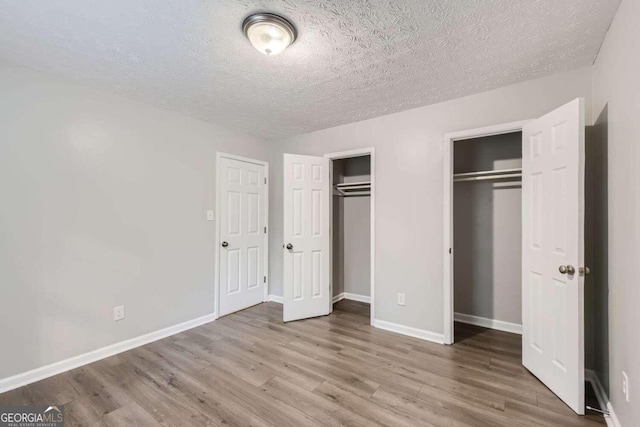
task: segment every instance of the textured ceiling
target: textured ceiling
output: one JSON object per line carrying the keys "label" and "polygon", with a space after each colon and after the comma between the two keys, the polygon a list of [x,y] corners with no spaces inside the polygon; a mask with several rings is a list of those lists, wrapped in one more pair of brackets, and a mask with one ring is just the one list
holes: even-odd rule
{"label": "textured ceiling", "polygon": [[[69,78],[81,83],[109,90],[264,138],[272,139],[304,133],[458,97],[529,79],[592,64],[620,0],[107,0],[0,0],[0,59]],[[245,39],[240,28],[244,17],[259,10],[282,14],[295,22],[300,38],[282,54],[270,58],[259,54]]]}

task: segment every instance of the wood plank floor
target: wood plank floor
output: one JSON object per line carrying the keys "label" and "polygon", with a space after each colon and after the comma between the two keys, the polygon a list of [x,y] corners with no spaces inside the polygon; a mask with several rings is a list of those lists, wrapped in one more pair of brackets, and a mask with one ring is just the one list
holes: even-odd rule
{"label": "wood plank floor", "polygon": [[597,414],[578,417],[521,366],[520,336],[458,324],[456,328],[457,343],[452,346],[442,346],[369,327],[369,305],[345,300],[336,304],[331,316],[283,324],[281,304],[267,303],[227,316],[209,324],[0,395],[0,406],[31,404],[65,404],[66,426],[208,426],[231,425],[273,426],[373,426],[601,426],[605,421]]}

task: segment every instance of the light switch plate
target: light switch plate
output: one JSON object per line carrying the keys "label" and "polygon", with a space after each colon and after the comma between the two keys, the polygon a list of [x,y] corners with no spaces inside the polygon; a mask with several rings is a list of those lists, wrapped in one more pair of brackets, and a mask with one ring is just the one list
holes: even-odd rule
{"label": "light switch plate", "polygon": [[116,306],[118,307],[114,307],[114,321],[118,321],[124,319],[125,317],[125,311],[124,306]]}
{"label": "light switch plate", "polygon": [[214,221],[215,217],[214,215],[214,211],[212,210],[207,210],[207,221]]}
{"label": "light switch plate", "polygon": [[403,293],[398,293],[397,296],[397,304],[403,306],[407,305],[406,304],[406,301],[405,294]]}

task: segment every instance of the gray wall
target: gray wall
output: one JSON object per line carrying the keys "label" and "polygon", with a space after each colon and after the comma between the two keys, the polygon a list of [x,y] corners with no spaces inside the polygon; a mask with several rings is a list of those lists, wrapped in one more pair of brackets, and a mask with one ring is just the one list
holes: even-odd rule
{"label": "gray wall", "polygon": [[[454,183],[454,311],[459,313],[518,324],[522,323],[521,277],[522,219],[522,193],[520,180],[474,181]],[[501,169],[518,168],[522,166],[522,135],[518,132],[502,135],[454,142],[454,173]]]}
{"label": "gray wall", "polygon": [[[0,285],[3,304],[0,313],[0,334],[3,348],[0,379],[214,312],[214,266],[215,222],[206,222],[206,210],[215,208],[215,158],[217,150],[267,160],[267,147],[262,142],[192,118],[12,66],[0,65],[0,193],[3,201],[0,211]],[[113,306],[126,305],[126,319],[113,322]]]}
{"label": "gray wall", "polygon": [[[375,315],[377,319],[441,334],[443,330],[443,271],[445,252],[443,248],[443,133],[538,117],[578,97],[584,97],[590,113],[591,81],[591,68],[586,68],[518,84],[446,102],[289,138],[273,144],[270,227],[273,232],[271,246],[271,294],[282,295],[282,153],[317,155],[371,146],[375,147],[376,235],[376,262]],[[400,291],[406,294],[406,306],[398,306],[396,296]],[[587,113],[587,123],[591,123],[591,116]]]}
{"label": "gray wall", "polygon": [[[606,236],[608,244],[608,330],[609,354],[608,365],[610,385],[610,399],[622,426],[640,426],[640,333],[638,329],[640,322],[640,288],[637,269],[640,262],[640,79],[640,25],[640,2],[636,0],[623,0],[603,44],[593,69],[593,89],[594,95],[593,116],[598,119],[595,125],[606,132],[607,162],[606,194],[608,201],[608,227]],[[628,374],[630,381],[630,402],[625,401],[622,391],[622,371]],[[606,369],[605,363],[598,369]]]}
{"label": "gray wall", "polygon": [[[334,196],[333,201],[334,216],[333,241],[333,292],[334,296],[342,292],[350,293],[365,296],[370,296],[370,206],[371,198],[367,196],[347,197],[348,198]],[[370,180],[370,156],[362,156],[354,158],[333,161],[334,183],[347,182],[361,182]]]}

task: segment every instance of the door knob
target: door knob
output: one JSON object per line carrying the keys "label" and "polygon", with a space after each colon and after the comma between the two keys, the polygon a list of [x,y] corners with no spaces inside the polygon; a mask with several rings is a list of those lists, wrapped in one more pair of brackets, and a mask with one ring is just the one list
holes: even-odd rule
{"label": "door knob", "polygon": [[590,268],[588,267],[580,267],[579,269],[579,273],[581,276],[585,276],[590,274]]}
{"label": "door knob", "polygon": [[221,246],[225,248],[229,246],[229,243],[225,241],[224,240],[221,244]]}
{"label": "door knob", "polygon": [[559,268],[559,272],[562,274],[567,274],[571,275],[575,274],[575,269],[573,266],[569,265],[566,266],[562,265]]}
{"label": "door knob", "polygon": [[287,251],[288,250],[292,250],[293,249],[293,245],[290,243],[289,242],[286,246]]}

